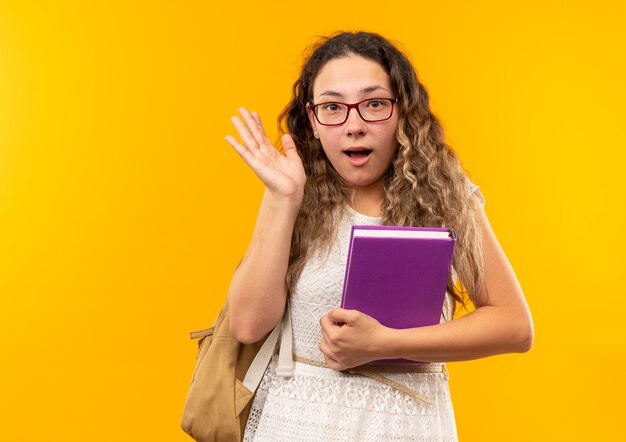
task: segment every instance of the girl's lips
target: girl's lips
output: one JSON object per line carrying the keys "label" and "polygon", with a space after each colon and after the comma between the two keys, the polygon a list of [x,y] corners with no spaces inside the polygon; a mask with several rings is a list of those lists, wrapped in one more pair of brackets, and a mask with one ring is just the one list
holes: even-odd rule
{"label": "girl's lips", "polygon": [[369,159],[373,150],[367,149],[362,150],[352,150],[344,151],[344,153],[347,157],[350,163],[355,166],[361,166],[365,164]]}

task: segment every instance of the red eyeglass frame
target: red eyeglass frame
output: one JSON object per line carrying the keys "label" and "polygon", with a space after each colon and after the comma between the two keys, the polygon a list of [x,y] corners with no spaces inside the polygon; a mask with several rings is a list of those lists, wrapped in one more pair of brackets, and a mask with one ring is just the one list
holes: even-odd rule
{"label": "red eyeglass frame", "polygon": [[[371,98],[368,98],[359,102],[350,104],[336,101],[331,101],[322,103],[314,104],[311,102],[307,103],[307,105],[312,111],[314,116],[318,123],[324,126],[339,126],[343,124],[347,121],[351,109],[356,109],[358,114],[363,121],[368,122],[376,122],[385,121],[389,119],[393,116],[394,108],[399,99],[398,97],[394,98],[380,97],[375,97]],[[373,100],[383,100],[390,101],[392,106],[390,115],[387,118],[374,120],[369,120],[363,117],[358,107],[361,104],[368,101],[372,101]],[[345,119],[340,123],[327,124],[320,121],[315,109],[322,105],[326,105],[328,104],[338,104],[342,105],[347,106],[347,110]]]}

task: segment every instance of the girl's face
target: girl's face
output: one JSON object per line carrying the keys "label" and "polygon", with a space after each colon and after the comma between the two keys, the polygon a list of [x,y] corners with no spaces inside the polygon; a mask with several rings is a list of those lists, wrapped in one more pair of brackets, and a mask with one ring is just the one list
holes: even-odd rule
{"label": "girl's face", "polygon": [[[370,122],[364,121],[355,108],[350,109],[346,122],[337,126],[326,126],[319,123],[312,111],[309,107],[309,119],[321,142],[324,152],[334,168],[348,184],[364,189],[378,189],[385,174],[389,167],[397,149],[396,131],[398,124],[397,110],[394,105],[392,117],[384,121]],[[373,98],[396,99],[389,76],[377,62],[355,55],[329,60],[319,72],[313,84],[313,105],[324,103],[339,103],[352,104]],[[380,102],[371,102],[364,105],[376,108],[380,107]],[[337,109],[332,104],[328,109]]]}

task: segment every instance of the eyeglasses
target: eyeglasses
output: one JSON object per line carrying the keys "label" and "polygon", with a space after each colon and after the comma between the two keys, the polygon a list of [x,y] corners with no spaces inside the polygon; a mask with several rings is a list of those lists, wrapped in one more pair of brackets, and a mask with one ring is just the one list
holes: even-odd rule
{"label": "eyeglasses", "polygon": [[309,105],[317,120],[321,125],[328,126],[339,126],[346,122],[351,109],[356,108],[359,115],[365,122],[376,122],[390,119],[393,114],[394,105],[398,100],[398,98],[369,98],[360,102],[351,104],[336,102],[329,102]]}

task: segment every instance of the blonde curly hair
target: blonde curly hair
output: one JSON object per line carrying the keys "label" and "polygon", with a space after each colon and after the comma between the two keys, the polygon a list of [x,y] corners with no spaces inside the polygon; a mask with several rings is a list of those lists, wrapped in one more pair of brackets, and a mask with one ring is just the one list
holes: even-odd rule
{"label": "blonde curly hair", "polygon": [[323,38],[308,48],[300,76],[293,85],[292,98],[278,118],[279,131],[281,135],[286,132],[292,136],[307,176],[303,202],[294,227],[286,281],[288,292],[292,292],[310,253],[317,249],[328,250],[335,236],[339,218],[352,196],[351,190],[331,164],[314,134],[307,113],[307,103],[312,104],[313,83],[321,68],[330,60],[351,55],[356,55],[379,63],[390,77],[392,86],[399,99],[397,106],[399,116],[397,134],[398,150],[383,180],[384,196],[382,207],[382,225],[448,227],[456,230],[457,238],[452,264],[454,271],[449,279],[447,289],[457,303],[465,307],[467,297],[473,301],[484,280],[482,243],[474,211],[474,201],[468,193],[468,182],[458,156],[446,142],[442,126],[430,109],[428,92],[419,81],[415,70],[408,58],[393,44],[380,35],[364,32],[341,32]]}

